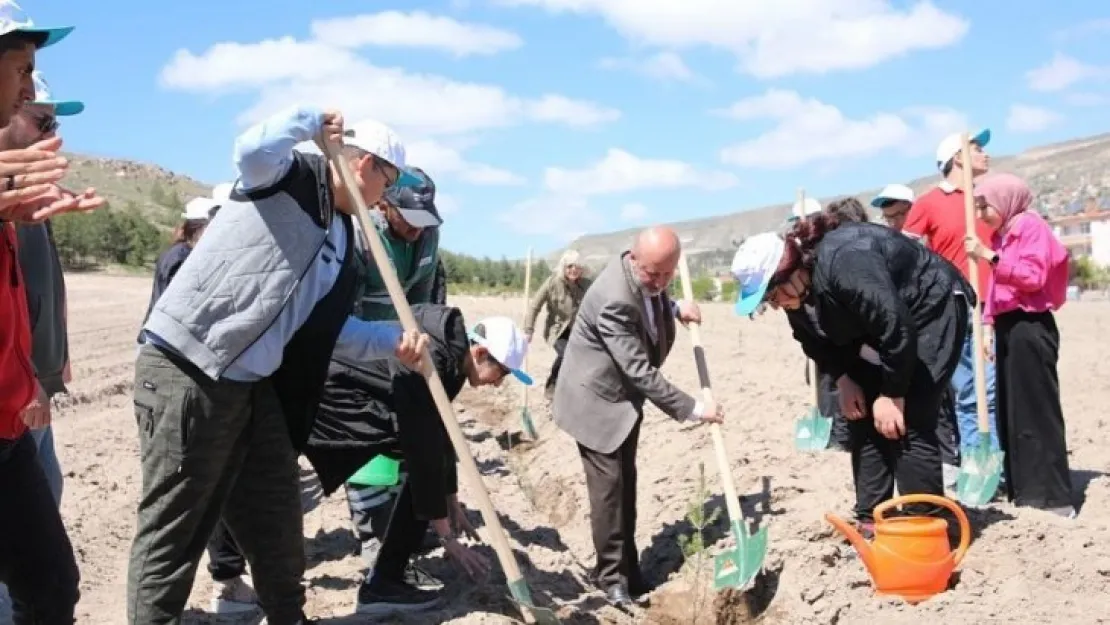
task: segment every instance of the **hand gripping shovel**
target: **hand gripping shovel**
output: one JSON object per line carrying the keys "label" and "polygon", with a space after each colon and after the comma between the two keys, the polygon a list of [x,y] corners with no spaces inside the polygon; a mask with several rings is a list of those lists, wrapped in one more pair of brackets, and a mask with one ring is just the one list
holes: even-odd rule
{"label": "hand gripping shovel", "polygon": [[[458,423],[449,398],[436,369],[431,364],[430,356],[426,351],[423,355],[423,373],[459,461],[463,475],[477,495],[478,505],[488,529],[488,537],[505,573],[512,600],[520,607],[525,622],[546,625],[558,625],[559,621],[553,611],[535,606],[528,586],[521,573],[491,500]],[[381,242],[369,222],[368,208],[360,193],[347,161],[334,146],[325,141],[319,141],[332,166],[339,176],[355,208],[355,216],[369,245],[376,266],[383,279],[402,325],[407,330],[419,330],[394,269]]]}
{"label": "hand gripping shovel", "polygon": [[[979,438],[976,446],[968,448],[961,461],[961,466],[957,481],[957,497],[963,504],[971,506],[982,506],[991,501],[997,492],[1003,468],[1004,452],[992,450],[990,438],[990,426],[987,408],[982,318],[980,313],[982,304],[978,278],[979,264],[969,258],[969,277],[979,302],[972,313],[973,337],[974,378],[976,393]],[[977,236],[972,174],[969,135],[965,132],[962,136],[963,187],[967,236]]]}
{"label": "hand gripping shovel", "polygon": [[833,419],[823,415],[820,408],[820,373],[814,361],[813,363],[813,386],[815,391],[814,404],[809,411],[795,422],[795,449],[802,451],[821,451],[827,449],[831,435]]}
{"label": "hand gripping shovel", "polygon": [[[534,441],[538,439],[538,434],[529,409],[529,385],[521,385],[522,391],[522,407],[521,411],[522,429],[524,433]],[[530,304],[530,287],[532,268],[532,248],[529,248],[526,261],[524,291],[524,316],[527,317]],[[528,352],[526,352],[524,366],[527,371],[527,364]]]}
{"label": "hand gripping shovel", "polygon": [[[732,478],[720,425],[713,423],[710,427],[718,470],[721,475],[731,529],[736,545],[715,557],[714,566],[714,589],[735,588],[740,589],[748,585],[762,569],[768,546],[768,529],[766,525],[753,535],[748,528],[739,505],[739,501]],[[695,361],[704,398],[708,402],[712,402],[712,394],[704,352],[701,342],[699,325],[692,322],[689,326]],[[684,300],[694,301],[686,256],[681,254],[679,268]]]}

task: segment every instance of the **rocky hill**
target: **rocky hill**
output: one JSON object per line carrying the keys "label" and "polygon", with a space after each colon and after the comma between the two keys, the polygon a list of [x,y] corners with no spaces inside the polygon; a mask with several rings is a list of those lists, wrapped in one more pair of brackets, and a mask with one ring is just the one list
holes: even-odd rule
{"label": "rocky hill", "polygon": [[[1036,193],[1041,211],[1049,216],[1080,212],[1092,200],[1104,210],[1110,209],[1110,133],[1031,149],[1016,155],[992,158],[992,170],[1012,172],[1028,180]],[[790,213],[791,204],[777,204],[724,215],[679,222],[671,224],[683,239],[692,267],[713,271],[726,268],[737,242],[750,235],[780,226]],[[637,229],[583,236],[570,245],[579,250],[587,264],[595,266],[602,265],[618,250],[628,245]],[[918,195],[938,183],[939,175],[931,175],[907,183]],[[877,187],[854,194],[867,206],[869,201],[882,187]],[[820,198],[823,204],[842,196]]]}
{"label": "rocky hill", "polygon": [[87,187],[95,187],[101,196],[105,197],[113,209],[134,208],[157,225],[171,226],[179,221],[183,203],[196,196],[209,194],[212,187],[196,180],[167,170],[159,166],[121,159],[103,158],[79,154],[65,153],[70,162],[69,171],[62,184],[71,190],[79,191]]}

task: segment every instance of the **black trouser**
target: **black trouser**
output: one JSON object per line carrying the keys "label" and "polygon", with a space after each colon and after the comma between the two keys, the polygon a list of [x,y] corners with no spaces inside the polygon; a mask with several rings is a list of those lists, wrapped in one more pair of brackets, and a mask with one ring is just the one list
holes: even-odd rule
{"label": "black trouser", "polygon": [[[915,377],[914,383],[904,400],[905,436],[895,440],[887,439],[877,430],[870,414],[861,419],[848,422],[851,439],[852,463],[856,494],[856,516],[860,521],[871,522],[874,507],[893,497],[896,483],[900,494],[927,494],[944,496],[942,469],[937,433],[937,424],[947,379],[938,384],[931,381],[927,372],[921,371]],[[870,407],[879,395],[881,376],[879,368],[862,365],[848,375],[863,388],[866,406]],[[907,512],[919,514],[933,514],[937,512],[934,506],[911,507]]]}
{"label": "black trouser", "polygon": [[399,495],[393,499],[395,503],[384,533],[384,537],[369,582],[371,586],[375,580],[380,580],[398,583],[403,582],[405,570],[412,557],[420,551],[430,524],[428,520],[420,520],[416,517],[412,503],[411,488],[406,478],[401,488]]}
{"label": "black trouser", "polygon": [[832,376],[817,368],[818,400],[818,408],[822,416],[833,419],[829,447],[835,446],[847,449],[850,445],[850,437],[847,422],[843,415],[839,405],[839,393],[836,379]]}
{"label": "black trouser", "polygon": [[937,428],[938,441],[942,463],[951,466],[958,466],[960,462],[958,432],[955,405],[956,398],[952,387],[950,384],[944,388],[940,408],[940,414],[938,419]]}
{"label": "black trouser", "polygon": [[208,543],[207,549],[209,557],[208,570],[213,580],[217,582],[225,582],[242,576],[246,570],[246,561],[238,545],[232,536],[225,522],[221,519]]}
{"label": "black trouser", "polygon": [[16,440],[0,439],[0,582],[7,584],[13,607],[13,622],[17,625],[73,625],[76,604],[79,598],[79,574],[72,547],[46,477],[37,459],[36,446],[29,431]]}
{"label": "black trouser", "polygon": [[999,440],[1005,455],[1006,486],[1009,498],[1017,505],[1041,508],[1059,508],[1073,505],[1064,418],[1062,412],[1057,368],[1059,347],[1059,333],[1052,314],[1015,311],[996,316],[994,323],[996,338],[996,376]]}
{"label": "black trouser", "polygon": [[590,504],[591,531],[597,559],[594,575],[596,583],[603,589],[619,583],[634,587],[642,585],[637,548],[635,543],[637,470],[636,461],[639,434],[642,421],[642,416],[618,450],[607,454],[591,450],[579,444],[578,449],[583,462]]}
{"label": "black trouser", "polygon": [[571,325],[569,322],[554,342],[552,346],[556,353],[556,357],[554,361],[549,375],[546,382],[546,388],[553,389],[555,385],[562,363],[565,351],[569,338]]}

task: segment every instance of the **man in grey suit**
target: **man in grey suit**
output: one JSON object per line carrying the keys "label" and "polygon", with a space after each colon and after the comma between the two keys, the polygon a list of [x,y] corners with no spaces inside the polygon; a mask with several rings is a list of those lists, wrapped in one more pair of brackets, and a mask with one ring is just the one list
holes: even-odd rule
{"label": "man in grey suit", "polygon": [[652,227],[640,233],[633,246],[608,265],[585,294],[571,330],[564,358],[568,365],[561,372],[556,385],[553,408],[555,423],[577,441],[584,467],[590,502],[592,532],[597,558],[594,579],[613,605],[624,608],[651,589],[639,570],[638,552],[634,541],[636,517],[636,453],[645,400],[649,400],[673,419],[722,423],[723,414],[719,406],[702,402],[668,382],[659,371],[670,351],[676,335],[676,317],[681,323],[700,322],[700,311],[694,302],[674,303],[665,293],[677,267],[682,246],[671,228]]}

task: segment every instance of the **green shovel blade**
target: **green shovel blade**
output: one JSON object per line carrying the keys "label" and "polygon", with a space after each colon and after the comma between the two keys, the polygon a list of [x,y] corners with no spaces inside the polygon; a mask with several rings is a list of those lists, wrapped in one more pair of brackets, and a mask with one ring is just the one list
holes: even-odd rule
{"label": "green shovel blade", "polygon": [[815,406],[804,416],[795,421],[795,449],[806,451],[821,451],[827,448],[831,436],[832,424],[832,419],[821,415],[820,411]]}
{"label": "green shovel blade", "polygon": [[510,599],[523,610],[530,612],[538,625],[560,625],[561,623],[554,611],[550,609],[536,606],[532,599],[529,587],[523,577],[515,582],[510,582],[508,586],[511,594]]}
{"label": "green shovel blade", "polygon": [[533,421],[530,410],[527,407],[523,408],[521,413],[522,423],[522,429],[527,436],[533,440],[538,440],[538,432]]}
{"label": "green shovel blade", "polygon": [[980,433],[980,439],[977,446],[967,451],[961,461],[961,466],[957,481],[957,497],[963,504],[971,506],[983,506],[990,502],[997,493],[1003,469],[1004,451],[994,451],[991,447],[989,434]]}
{"label": "green shovel blade", "polygon": [[737,544],[714,558],[714,587],[716,591],[726,588],[742,588],[748,585],[762,569],[768,546],[768,538],[767,527],[763,527],[753,535],[748,533],[740,520],[734,520],[732,524],[732,533]]}

